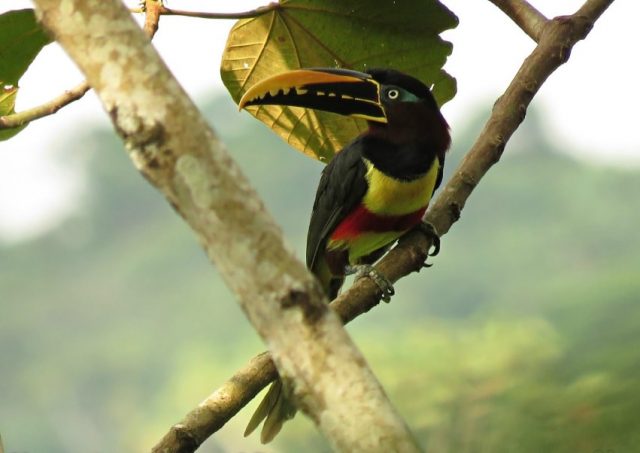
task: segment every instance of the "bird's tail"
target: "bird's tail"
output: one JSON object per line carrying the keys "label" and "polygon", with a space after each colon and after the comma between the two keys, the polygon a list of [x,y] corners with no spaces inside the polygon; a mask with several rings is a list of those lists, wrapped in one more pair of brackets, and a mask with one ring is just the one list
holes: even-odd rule
{"label": "bird's tail", "polygon": [[[294,417],[296,411],[296,407],[289,397],[287,392],[281,380],[277,379],[271,386],[250,420],[245,430],[244,437],[249,436],[260,424],[264,419],[264,424],[261,431],[261,442],[264,444],[270,442],[279,432],[286,421]],[[330,300],[336,297],[344,281],[344,277],[332,275],[326,265],[322,265],[312,270],[320,282],[323,287],[325,292]]]}
{"label": "bird's tail", "polygon": [[280,431],[285,421],[292,419],[296,412],[296,407],[287,396],[281,380],[278,379],[272,383],[270,388],[253,415],[245,430],[244,437],[250,435],[259,425],[264,419],[265,421],[261,431],[261,442],[265,444],[271,441]]}

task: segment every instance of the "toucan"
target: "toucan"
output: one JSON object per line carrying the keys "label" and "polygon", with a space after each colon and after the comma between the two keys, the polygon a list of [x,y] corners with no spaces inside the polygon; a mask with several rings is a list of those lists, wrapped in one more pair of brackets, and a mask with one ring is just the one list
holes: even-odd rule
{"label": "toucan", "polygon": [[[249,106],[272,105],[300,106],[368,120],[368,129],[339,151],[323,170],[317,189],[307,236],[306,259],[307,266],[320,282],[330,300],[336,297],[347,274],[354,273],[371,276],[381,288],[385,300],[394,291],[389,282],[371,267],[403,233],[423,224],[422,219],[434,192],[442,181],[445,155],[450,145],[449,128],[428,86],[416,78],[392,69],[370,69],[365,72],[334,68],[310,68],[289,71],[261,81],[246,91],[239,103],[241,109]],[[267,443],[279,432],[284,422],[294,416],[296,409],[278,379],[272,385],[247,427],[246,437],[266,418],[261,434],[261,442]],[[434,234],[433,228],[426,229]]]}

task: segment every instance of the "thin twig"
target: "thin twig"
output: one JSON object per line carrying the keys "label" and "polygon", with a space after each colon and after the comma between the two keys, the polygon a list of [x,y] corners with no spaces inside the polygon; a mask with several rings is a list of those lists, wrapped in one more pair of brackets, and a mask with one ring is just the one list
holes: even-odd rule
{"label": "thin twig", "polygon": [[[146,34],[152,39],[158,29],[159,15],[172,15],[216,19],[238,19],[255,17],[280,8],[279,4],[275,2],[252,10],[236,13],[210,13],[175,10],[164,7],[159,0],[145,0],[145,6],[141,8],[132,8],[130,12],[146,14],[144,28]],[[90,88],[86,82],[82,83],[51,100],[39,106],[16,113],[0,117],[0,130],[19,127],[30,122],[55,113],[62,108],[83,97]]]}
{"label": "thin twig", "polygon": [[[459,217],[467,199],[482,177],[500,158],[508,140],[523,120],[529,104],[546,79],[569,58],[570,51],[577,42],[585,38],[595,21],[614,0],[588,0],[578,12],[572,16],[559,17],[548,22],[540,36],[539,45],[525,61],[505,92],[496,102],[491,115],[482,132],[427,214],[427,220],[433,224],[441,235],[446,234]],[[263,353],[255,358],[246,366],[179,423],[155,446],[153,452],[193,452],[207,437],[220,428],[244,406],[264,386],[276,377],[276,371],[267,354]],[[393,282],[413,272],[421,269],[432,243],[425,235],[416,231],[408,234],[382,259],[376,268]],[[330,304],[345,323],[366,312],[379,303],[380,295],[377,285],[368,279],[360,279],[347,291]],[[222,391],[233,383],[235,398],[221,398]],[[265,367],[254,375],[247,371],[257,361],[263,362]],[[236,378],[238,374],[242,376],[241,382]],[[206,421],[215,419],[215,424]]]}
{"label": "thin twig", "polygon": [[[211,19],[236,19],[253,18],[281,8],[280,4],[276,2],[273,2],[267,5],[259,7],[255,9],[242,12],[231,13],[200,12],[172,9],[161,6],[160,11],[160,15],[184,16],[187,17]],[[132,8],[129,10],[133,13],[140,13],[144,12],[144,8]]]}
{"label": "thin twig", "polygon": [[[19,112],[4,116],[0,116],[0,130],[19,127],[38,119],[51,115],[55,113],[62,108],[83,97],[86,92],[91,88],[85,80],[75,87],[67,90],[62,94],[41,105]],[[148,12],[145,19],[144,31],[151,40],[158,28],[159,15],[157,12],[159,8],[160,2],[156,0],[146,0]]]}
{"label": "thin twig", "polygon": [[529,36],[536,42],[539,42],[541,32],[548,21],[548,19],[534,7],[525,0],[489,0],[505,13],[509,17]]}
{"label": "thin twig", "polygon": [[162,0],[145,0],[144,6],[145,16],[144,31],[151,40],[159,28],[159,20],[161,12],[163,7]]}
{"label": "thin twig", "polygon": [[16,113],[4,116],[0,116],[0,129],[5,129],[16,128],[35,120],[55,113],[63,107],[81,98],[91,87],[84,81],[75,87],[67,91],[53,99],[41,105]]}

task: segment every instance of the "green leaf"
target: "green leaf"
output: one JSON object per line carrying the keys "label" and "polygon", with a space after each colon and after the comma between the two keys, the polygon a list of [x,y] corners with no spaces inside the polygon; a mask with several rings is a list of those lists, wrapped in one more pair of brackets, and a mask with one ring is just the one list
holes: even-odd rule
{"label": "green leaf", "polygon": [[[10,11],[0,16],[0,116],[11,114],[15,112],[15,101],[18,89],[18,82],[29,66],[43,47],[51,41],[35,18],[34,10],[29,9]],[[16,128],[0,130],[0,141],[8,139],[22,130],[24,126]]]}
{"label": "green leaf", "polygon": [[35,18],[34,11],[30,9],[10,11],[0,16],[0,80],[6,85],[17,85],[20,78],[43,47],[51,41]]}
{"label": "green leaf", "polygon": [[[457,25],[458,18],[437,0],[386,0],[382,1],[360,0],[282,0],[275,8],[258,17],[238,21],[230,32],[221,66],[222,79],[236,104],[245,91],[260,80],[284,71],[306,67],[339,67],[361,70],[374,67],[394,68],[412,75],[433,86],[434,95],[440,106],[454,97],[456,90],[455,79],[445,72],[442,68],[453,46],[439,37],[440,33]],[[367,127],[364,121],[296,107],[268,106],[248,107],[249,112],[270,127],[288,143],[308,156],[324,161],[330,160],[336,152]]]}
{"label": "green leaf", "polygon": [[[19,88],[13,86],[11,87],[0,87],[0,116],[3,116],[15,113],[15,101],[18,89]],[[14,136],[26,127],[26,123],[25,125],[18,127],[7,129],[0,129],[0,141],[6,140]]]}

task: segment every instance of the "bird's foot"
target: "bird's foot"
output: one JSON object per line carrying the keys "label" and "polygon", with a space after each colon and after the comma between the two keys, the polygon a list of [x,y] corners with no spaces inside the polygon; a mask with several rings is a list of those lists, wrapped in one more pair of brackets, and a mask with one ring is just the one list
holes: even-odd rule
{"label": "bird's foot", "polygon": [[[428,222],[423,221],[416,227],[431,240],[433,250],[428,252],[427,256],[435,256],[439,254],[440,248],[440,238],[435,228],[432,224]],[[430,267],[434,264],[428,264],[425,259],[424,267]]]}
{"label": "bird's foot", "polygon": [[390,302],[391,298],[395,293],[393,285],[387,278],[371,265],[367,264],[360,264],[356,265],[347,265],[345,268],[345,275],[351,275],[355,274],[355,279],[357,280],[364,277],[369,277],[380,289],[382,293],[382,300],[385,302]]}

